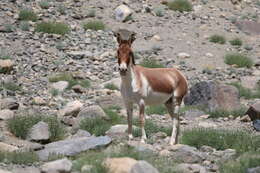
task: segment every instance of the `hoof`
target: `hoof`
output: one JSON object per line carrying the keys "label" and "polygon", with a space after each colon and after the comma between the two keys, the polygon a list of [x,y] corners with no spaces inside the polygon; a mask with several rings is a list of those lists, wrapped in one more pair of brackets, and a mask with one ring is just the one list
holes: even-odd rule
{"label": "hoof", "polygon": [[128,135],[128,140],[132,140],[133,139],[133,135],[131,134]]}
{"label": "hoof", "polygon": [[146,143],[145,140],[146,139],[141,139],[141,141],[140,142],[144,144]]}

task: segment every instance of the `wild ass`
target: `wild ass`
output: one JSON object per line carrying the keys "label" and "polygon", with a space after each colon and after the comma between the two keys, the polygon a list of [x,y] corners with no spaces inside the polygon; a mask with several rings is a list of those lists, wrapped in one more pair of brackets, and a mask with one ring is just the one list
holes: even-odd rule
{"label": "wild ass", "polygon": [[[123,98],[127,111],[128,128],[128,132],[129,140],[133,139],[132,132],[132,124],[133,104],[137,104],[139,107],[139,115],[141,130],[142,131],[141,142],[145,143],[146,138],[147,140],[145,129],[144,127],[145,123],[145,117],[144,113],[146,105],[152,105],[165,104],[166,107],[172,119],[172,134],[170,140],[170,145],[176,144],[178,139],[179,127],[179,108],[186,93],[188,89],[186,80],[182,73],[175,68],[146,68],[135,64],[134,54],[131,48],[132,43],[135,39],[135,33],[125,30],[119,30],[119,32],[113,32],[116,38],[119,45],[117,52],[117,56],[119,68],[121,79],[121,94]],[[126,33],[129,36],[125,36]]]}

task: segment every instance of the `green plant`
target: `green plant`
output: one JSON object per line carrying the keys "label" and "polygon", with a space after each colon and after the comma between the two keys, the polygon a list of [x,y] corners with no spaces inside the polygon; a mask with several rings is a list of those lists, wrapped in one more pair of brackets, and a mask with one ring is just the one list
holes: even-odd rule
{"label": "green plant", "polygon": [[211,42],[221,44],[225,44],[226,42],[226,41],[225,37],[217,34],[213,35],[209,38],[210,43]]}
{"label": "green plant", "polygon": [[187,0],[173,0],[175,1],[171,1],[167,3],[167,5],[169,8],[170,9],[176,11],[183,12],[188,11],[186,12],[191,11],[192,11],[192,4]]}
{"label": "green plant", "polygon": [[33,21],[34,22],[38,20],[38,17],[37,16],[32,10],[28,9],[24,9],[20,11],[19,16],[19,20],[28,21]]}
{"label": "green plant", "polygon": [[11,32],[15,31],[15,27],[11,24],[4,24],[4,31],[7,32]]}
{"label": "green plant", "polygon": [[27,139],[26,138],[31,127],[32,127],[39,122],[42,121],[46,122],[49,126],[50,134],[50,141],[55,141],[61,139],[64,135],[65,131],[63,126],[58,120],[56,117],[47,116],[37,115],[27,115],[25,116],[16,116],[13,118],[8,120],[8,127],[11,132],[16,136],[23,139]]}
{"label": "green plant", "polygon": [[237,159],[235,160],[230,160],[224,163],[220,166],[220,172],[223,173],[232,173],[230,172],[239,173],[243,173],[247,172],[247,169],[256,167],[260,166],[260,153],[259,151],[257,152],[249,152],[244,154]]}
{"label": "green plant", "polygon": [[109,83],[104,86],[106,89],[115,90],[119,90],[119,88],[115,85],[113,83]]}
{"label": "green plant", "polygon": [[50,94],[54,97],[59,95],[59,90],[54,88],[53,88],[50,90]]}
{"label": "green plant", "polygon": [[43,0],[39,2],[39,6],[43,9],[48,9],[51,5],[49,1],[47,0]]}
{"label": "green plant", "polygon": [[64,35],[70,32],[70,29],[68,25],[64,23],[54,22],[41,22],[36,25],[36,32],[42,32],[52,34],[57,34]]}
{"label": "green plant", "polygon": [[247,109],[243,107],[242,108],[235,110],[230,111],[224,110],[217,110],[208,112],[208,113],[210,116],[210,118],[216,118],[223,117],[227,117],[231,115],[234,117],[237,117],[245,115]]}
{"label": "green plant", "polygon": [[243,43],[241,39],[237,38],[233,38],[235,39],[229,41],[231,45],[236,46],[242,46]]}
{"label": "green plant", "polygon": [[260,87],[258,87],[256,91],[253,91],[249,89],[243,87],[240,83],[236,82],[231,82],[233,83],[229,83],[229,84],[234,86],[238,89],[240,97],[243,97],[247,99],[258,98],[260,98]]}
{"label": "green plant", "polygon": [[225,63],[229,65],[235,65],[240,68],[241,67],[245,67],[249,68],[252,67],[253,63],[254,62],[250,59],[252,58],[250,58],[245,55],[238,53],[230,53],[226,55],[225,56]]}
{"label": "green plant", "polygon": [[29,151],[25,152],[13,151],[15,152],[6,152],[0,151],[0,162],[3,162],[8,164],[12,163],[13,164],[22,164],[29,165],[35,162],[38,162],[39,160],[38,155],[34,152]]}
{"label": "green plant", "polygon": [[30,26],[28,22],[26,21],[22,21],[20,24],[20,29],[24,31],[29,31],[30,30]]}
{"label": "green plant", "polygon": [[164,68],[164,66],[156,61],[154,58],[144,58],[142,62],[140,64],[141,66],[149,68]]}
{"label": "green plant", "polygon": [[88,21],[88,22],[83,24],[83,28],[86,30],[90,29],[93,30],[97,30],[95,31],[100,30],[104,30],[105,29],[105,25],[102,21],[96,20],[92,20],[94,21]]}
{"label": "green plant", "polygon": [[57,8],[57,10],[60,14],[65,15],[66,14],[66,10],[67,10],[65,6],[61,4],[59,4]]}
{"label": "green plant", "polygon": [[158,8],[154,8],[154,10],[153,10],[156,16],[161,17],[163,17],[165,14],[164,8],[160,7],[156,7]]}
{"label": "green plant", "polygon": [[193,146],[199,148],[204,145],[210,146],[218,150],[223,150],[231,148],[231,149],[235,149],[238,153],[242,153],[250,151],[257,151],[260,145],[260,136],[254,135],[249,134],[248,132],[236,130],[213,129],[211,129],[213,128],[192,128],[194,129],[185,130],[182,135],[181,142],[181,143]]}
{"label": "green plant", "polygon": [[153,114],[157,114],[162,115],[167,113],[167,110],[165,106],[163,105],[152,105],[154,106],[150,106],[146,108],[145,113],[149,115]]}
{"label": "green plant", "polygon": [[0,59],[4,60],[7,59],[11,59],[11,57],[5,50],[0,48]]}
{"label": "green plant", "polygon": [[18,86],[16,83],[12,82],[3,82],[5,83],[0,83],[0,88],[1,88],[11,91],[21,91],[21,86]]}

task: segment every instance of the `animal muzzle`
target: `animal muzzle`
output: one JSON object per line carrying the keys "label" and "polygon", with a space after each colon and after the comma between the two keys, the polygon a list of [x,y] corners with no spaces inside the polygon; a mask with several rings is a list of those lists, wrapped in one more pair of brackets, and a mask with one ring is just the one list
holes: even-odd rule
{"label": "animal muzzle", "polygon": [[119,66],[120,75],[126,75],[127,70],[127,66],[126,63],[121,63]]}

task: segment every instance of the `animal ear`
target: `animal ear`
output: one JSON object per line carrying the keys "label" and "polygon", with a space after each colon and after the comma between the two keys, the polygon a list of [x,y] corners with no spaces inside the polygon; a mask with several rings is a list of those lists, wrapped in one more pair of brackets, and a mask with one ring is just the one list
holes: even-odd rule
{"label": "animal ear", "polygon": [[120,44],[121,42],[121,38],[120,34],[116,31],[113,31],[113,33],[116,38],[118,43]]}
{"label": "animal ear", "polygon": [[130,40],[131,44],[135,41],[136,37],[136,33],[134,32],[133,32],[130,37]]}

